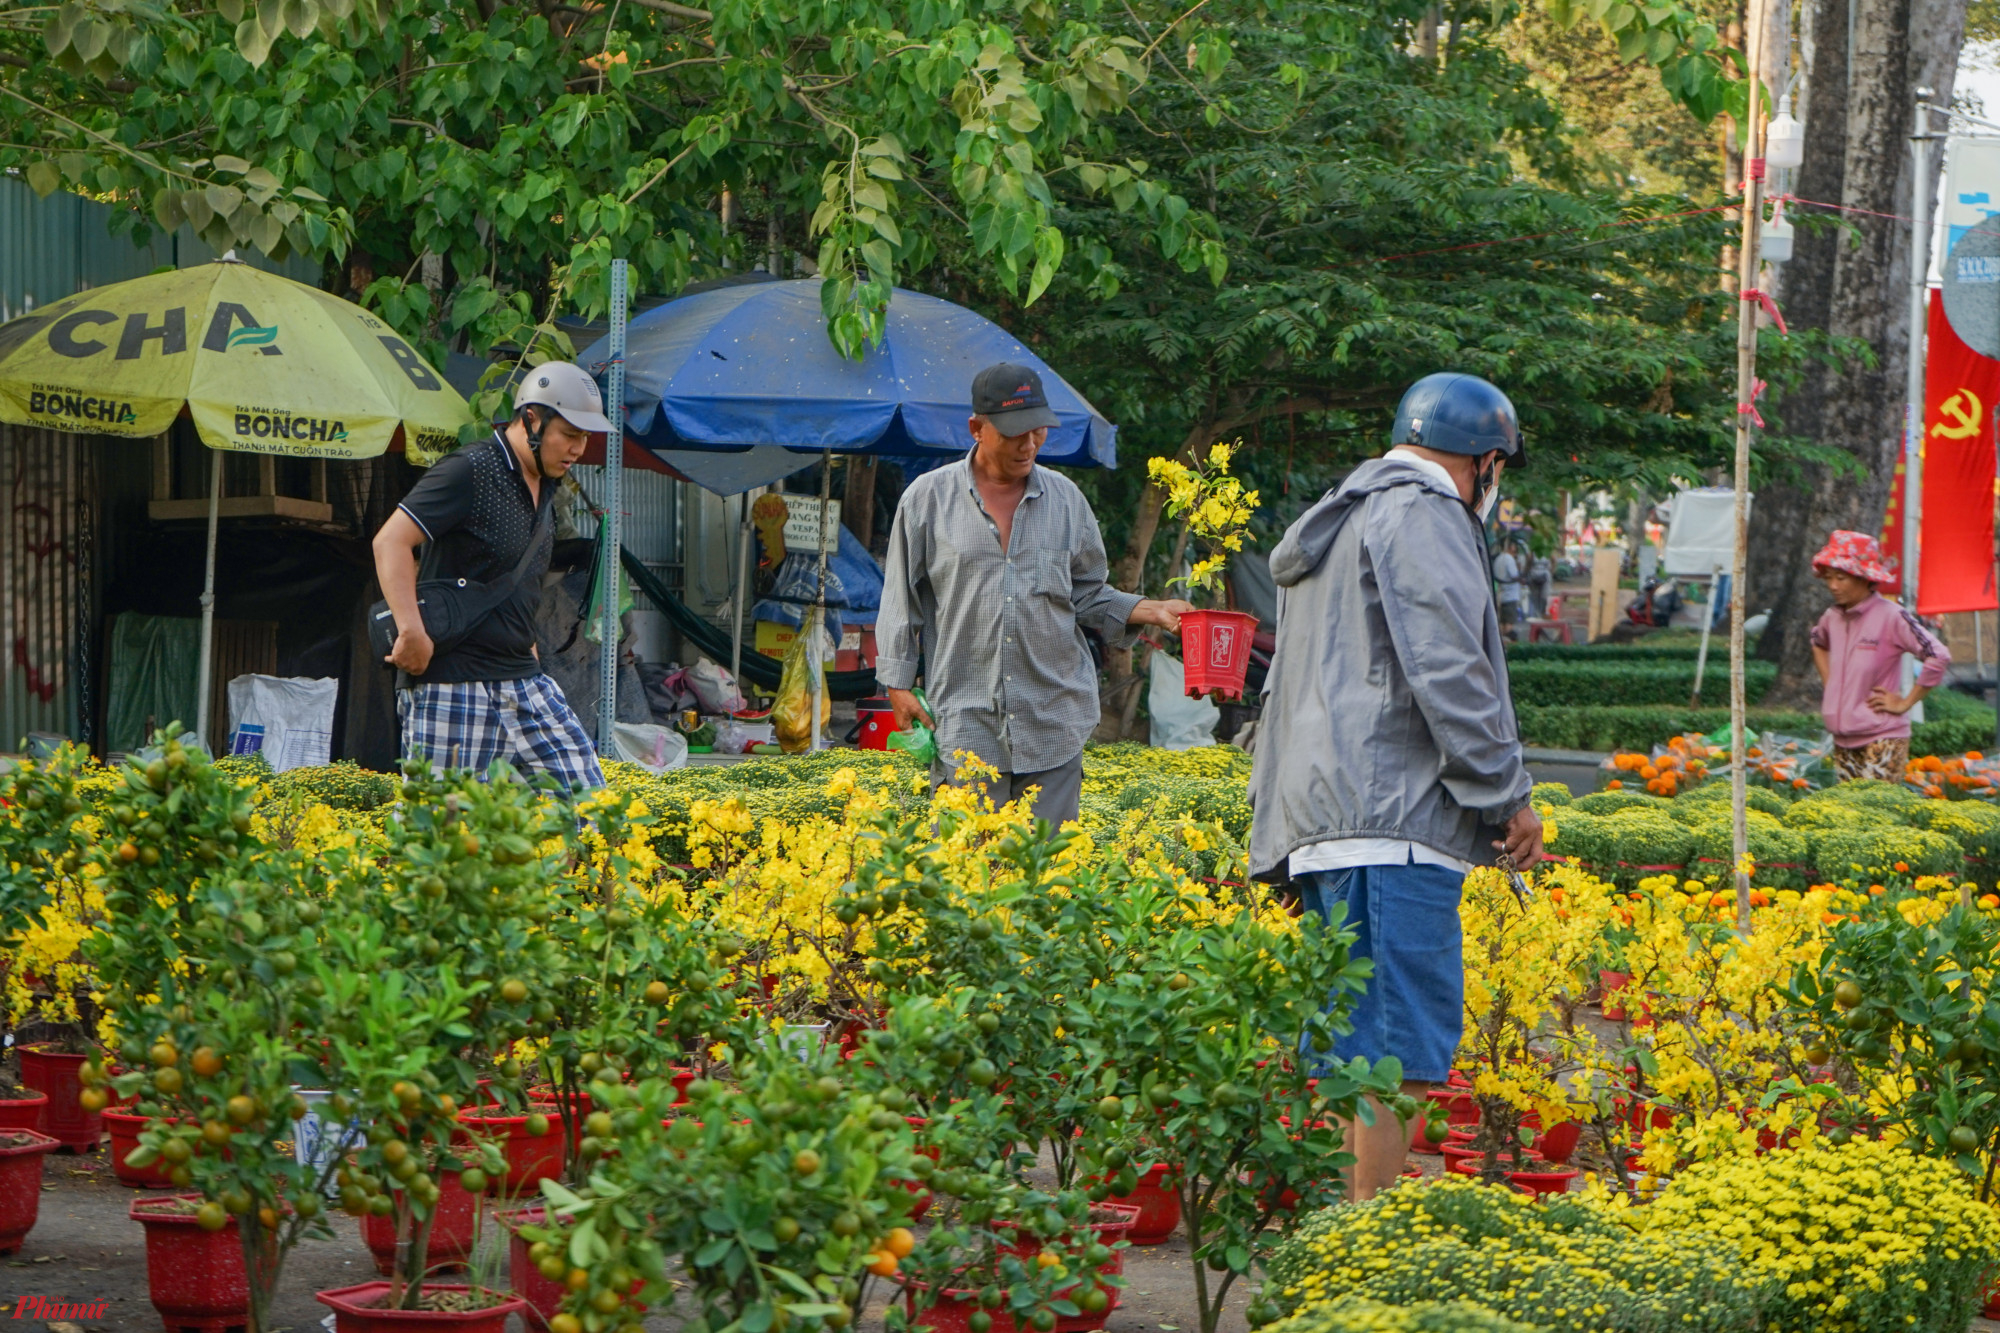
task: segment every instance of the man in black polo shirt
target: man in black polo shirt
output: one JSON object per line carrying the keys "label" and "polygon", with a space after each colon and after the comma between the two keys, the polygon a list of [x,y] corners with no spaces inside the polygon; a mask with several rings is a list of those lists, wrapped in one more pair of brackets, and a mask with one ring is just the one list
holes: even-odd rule
{"label": "man in black polo shirt", "polygon": [[[419,753],[436,764],[480,770],[502,757],[525,774],[550,773],[572,793],[605,785],[594,746],[555,682],[543,672],[536,648],[533,617],[554,544],[551,505],[560,480],[583,453],[590,433],[608,430],[598,387],[588,374],[572,363],[550,362],[528,371],[514,398],[514,418],[491,438],[456,450],[431,467],[373,539],[378,579],[398,630],[388,661],[399,668],[398,708],[405,757]],[[514,591],[445,653],[436,653],[418,608],[416,548],[430,542],[423,577],[490,585],[515,577]]]}

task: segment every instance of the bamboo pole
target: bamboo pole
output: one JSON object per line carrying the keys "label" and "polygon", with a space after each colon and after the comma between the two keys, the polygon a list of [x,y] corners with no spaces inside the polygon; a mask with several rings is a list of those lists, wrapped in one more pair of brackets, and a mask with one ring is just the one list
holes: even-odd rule
{"label": "bamboo pole", "polygon": [[1758,302],[1745,296],[1758,287],[1764,172],[1763,143],[1763,88],[1766,0],[1751,0],[1746,18],[1749,82],[1742,136],[1744,171],[1738,290],[1739,295],[1737,421],[1734,464],[1734,547],[1732,561],[1730,670],[1732,761],[1732,854],[1738,929],[1747,933],[1750,927],[1750,876],[1747,870],[1745,624],[1747,612],[1747,531],[1750,461],[1755,409]]}

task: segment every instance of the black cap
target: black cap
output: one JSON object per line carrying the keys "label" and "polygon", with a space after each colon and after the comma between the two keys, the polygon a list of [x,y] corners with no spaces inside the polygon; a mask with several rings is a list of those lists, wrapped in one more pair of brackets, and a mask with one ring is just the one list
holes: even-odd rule
{"label": "black cap", "polygon": [[972,389],[973,412],[986,418],[1005,436],[1020,436],[1038,427],[1056,428],[1060,420],[1049,407],[1038,372],[1031,368],[1004,362],[983,369],[974,379]]}

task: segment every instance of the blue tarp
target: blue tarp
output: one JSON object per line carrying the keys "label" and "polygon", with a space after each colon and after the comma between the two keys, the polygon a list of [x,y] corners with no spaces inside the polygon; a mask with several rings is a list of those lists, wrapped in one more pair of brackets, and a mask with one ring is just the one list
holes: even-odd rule
{"label": "blue tarp", "polygon": [[[827,339],[818,278],[725,286],[684,296],[638,316],[627,329],[625,402],[629,439],[655,450],[734,450],[773,444],[797,450],[943,456],[962,454],[969,446],[970,385],[978,371],[999,361],[1036,367],[1060,424],[1052,429],[1039,461],[1064,466],[1115,466],[1115,427],[1018,340],[995,323],[951,302],[898,288],[887,309],[885,341],[854,362],[842,356]],[[577,361],[601,379],[609,354],[607,338],[582,351]]]}
{"label": "blue tarp", "polygon": [[[853,534],[843,526],[839,531],[839,550],[829,556],[826,590],[828,628],[838,643],[846,621],[862,624],[872,623],[878,613],[883,584],[881,567]],[[752,620],[768,620],[795,628],[801,626],[807,608],[817,594],[817,558],[807,551],[788,554],[776,573],[771,594],[752,605]]]}

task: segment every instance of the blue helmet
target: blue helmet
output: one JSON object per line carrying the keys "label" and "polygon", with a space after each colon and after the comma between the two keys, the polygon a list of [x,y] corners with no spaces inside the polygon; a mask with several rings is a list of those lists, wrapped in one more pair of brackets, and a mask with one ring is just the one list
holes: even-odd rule
{"label": "blue helmet", "polygon": [[1515,408],[1506,395],[1492,383],[1476,376],[1455,371],[1429,374],[1413,384],[1402,397],[1392,430],[1391,446],[1410,444],[1456,454],[1477,456],[1500,449],[1510,467],[1518,467],[1526,461]]}

